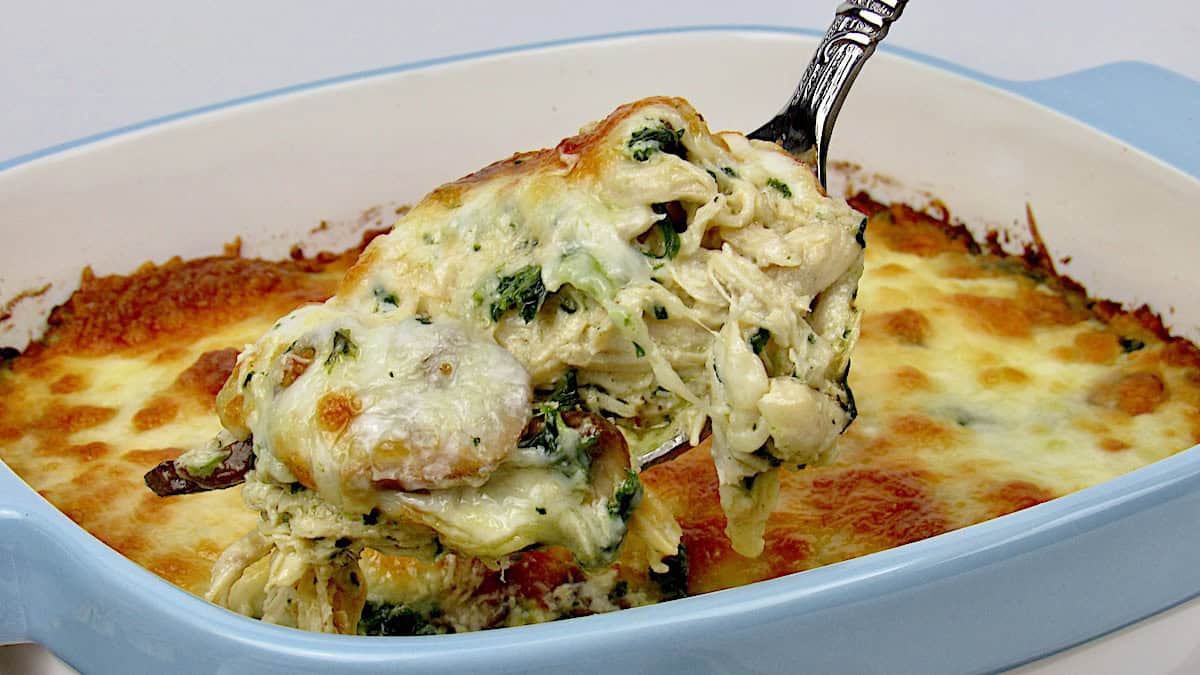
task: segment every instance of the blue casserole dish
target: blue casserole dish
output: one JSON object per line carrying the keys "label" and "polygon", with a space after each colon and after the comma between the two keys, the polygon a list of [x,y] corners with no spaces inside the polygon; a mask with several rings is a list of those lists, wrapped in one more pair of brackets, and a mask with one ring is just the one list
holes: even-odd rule
{"label": "blue casserole dish", "polygon": [[[38,641],[78,668],[103,672],[369,672],[410,669],[422,672],[653,671],[704,672],[967,672],[1003,669],[1070,647],[1177,605],[1200,593],[1200,451],[1199,446],[1101,485],[988,522],[869,556],[766,582],[644,608],[485,633],[405,638],[367,638],[311,634],[252,621],[204,602],[141,569],[81,530],[0,463],[0,643]],[[716,128],[752,128],[773,111],[816,39],[809,31],[740,27],[661,31],[567,41],[409,64],[263,94],[125,128],[0,163],[0,239],[16,243],[0,254],[0,298],[52,280],[56,285],[5,339],[19,338],[70,291],[79,267],[91,263],[99,273],[127,271],[143,260],[212,253],[252,222],[247,252],[281,257],[297,224],[391,200],[405,201],[514,149],[546,145],[624,101],[659,92],[688,97]],[[1151,66],[1125,62],[1040,82],[1001,82],[908,52],[887,49],[873,61],[847,105],[832,155],[888,175],[917,177],[911,185],[880,181],[879,197],[943,194],[967,221],[1003,226],[1029,202],[1039,207],[1044,234],[1051,249],[1077,262],[1064,270],[1101,295],[1177,309],[1168,319],[1193,340],[1200,315],[1188,291],[1200,278],[1190,258],[1200,247],[1200,234],[1176,215],[1200,208],[1200,151],[1192,125],[1200,116],[1200,84]],[[517,111],[500,111],[447,146],[484,82],[523,103]],[[122,237],[100,237],[88,224],[98,210],[122,226]],[[1144,217],[1137,228],[1123,227],[1120,205],[1134,201]],[[220,195],[214,204],[181,212],[180,201],[194,194]],[[714,52],[730,55],[719,67],[689,68]],[[962,178],[971,167],[984,168],[987,190]],[[672,73],[669,81],[637,67],[651,59]],[[351,181],[336,178],[349,167],[360,170]]]}

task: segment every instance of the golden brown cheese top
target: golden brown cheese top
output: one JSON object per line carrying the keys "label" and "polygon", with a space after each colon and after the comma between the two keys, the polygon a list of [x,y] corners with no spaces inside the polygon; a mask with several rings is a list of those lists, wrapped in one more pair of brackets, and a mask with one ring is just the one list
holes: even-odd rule
{"label": "golden brown cheese top", "polygon": [[867,227],[867,264],[857,301],[864,318],[850,378],[860,416],[841,439],[834,462],[783,477],[779,506],[768,522],[766,551],[758,560],[739,556],[724,542],[712,463],[696,451],[642,475],[679,518],[689,556],[691,592],[705,592],[820,566],[900,545],[1015,511],[1104,481],[1200,443],[1200,352],[1186,341],[1169,337],[1149,311],[1119,312],[1112,304],[1089,300],[1077,287],[1017,258],[983,254],[963,231],[899,205],[888,208],[861,198],[851,202],[873,215]]}
{"label": "golden brown cheese top", "polygon": [[[692,593],[745,584],[889,548],[1014,511],[1108,479],[1200,442],[1200,354],[1192,344],[1167,336],[1148,309],[1122,313],[1112,303],[1096,302],[1014,259],[982,255],[961,233],[903,207],[882,207],[860,200],[856,204],[875,213],[868,230],[867,265],[857,302],[865,313],[851,377],[860,411],[832,465],[784,475],[778,509],[768,522],[764,555],[756,559],[740,557],[729,548],[712,460],[702,449],[643,474],[644,482],[670,506],[683,526]],[[212,560],[254,523],[236,489],[172,499],[154,498],[141,483],[146,469],[216,431],[211,396],[231,366],[232,355],[296,303],[332,293],[346,264],[272,263],[221,257],[144,269],[128,277],[85,279],[84,289],[58,313],[45,340],[0,368],[0,458],[73,520],[134,561],[192,593],[204,593]],[[558,552],[526,553],[503,573],[466,562],[422,563],[370,554],[362,560],[377,606],[416,599],[415,608],[427,613],[435,604],[454,616],[430,627],[511,625],[650,602],[661,597],[643,563],[619,561],[606,582],[588,580]],[[225,294],[219,307],[186,292],[198,282]],[[176,289],[154,299],[128,290],[150,286]],[[121,335],[121,321],[139,326],[136,339]]]}
{"label": "golden brown cheese top", "polygon": [[37,491],[102,541],[168,580],[196,594],[207,588],[211,563],[244,530],[254,527],[255,515],[246,509],[237,490],[196,495],[186,500],[161,500],[147,491],[141,477],[147,468],[209,438],[218,429],[213,398],[233,369],[238,350],[268,327],[274,315],[330,295],[358,250],[314,260],[271,262],[247,259],[233,255],[144,266],[129,276],[96,277],[85,270],[79,290],[52,314],[46,337],[0,368],[0,457]]}

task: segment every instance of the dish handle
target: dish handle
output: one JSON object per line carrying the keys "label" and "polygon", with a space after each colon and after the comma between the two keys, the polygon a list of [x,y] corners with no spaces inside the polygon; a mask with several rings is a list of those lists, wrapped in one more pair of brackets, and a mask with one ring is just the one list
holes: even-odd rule
{"label": "dish handle", "polygon": [[37,526],[37,521],[50,507],[4,464],[0,461],[0,645],[28,642],[31,638],[27,619],[31,601],[30,590],[35,563],[28,553],[47,549],[47,528]]}
{"label": "dish handle", "polygon": [[1193,134],[1180,134],[1181,130],[1192,129],[1200,115],[1200,82],[1175,72],[1147,63],[1130,61],[1111,63],[1047,79],[1031,81],[991,80],[993,84],[1077,119],[1171,164],[1200,179],[1200,140]]}

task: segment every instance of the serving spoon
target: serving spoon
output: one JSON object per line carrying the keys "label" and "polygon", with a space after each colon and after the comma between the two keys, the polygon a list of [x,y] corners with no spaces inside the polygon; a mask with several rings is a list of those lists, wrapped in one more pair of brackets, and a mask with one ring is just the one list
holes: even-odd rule
{"label": "serving spoon", "polygon": [[[838,6],[833,21],[816,49],[787,105],[769,121],[746,136],[752,139],[775,142],[793,155],[814,166],[817,178],[823,189],[827,187],[827,153],[832,130],[847,94],[866,61],[875,51],[877,45],[887,35],[890,25],[901,16],[908,0],[846,0]],[[669,461],[691,448],[689,434],[680,432],[640,458],[639,471]]]}

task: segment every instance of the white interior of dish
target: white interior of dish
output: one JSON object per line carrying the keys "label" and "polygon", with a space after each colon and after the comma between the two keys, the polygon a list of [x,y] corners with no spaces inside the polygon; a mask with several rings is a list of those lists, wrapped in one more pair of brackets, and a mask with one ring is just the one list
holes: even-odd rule
{"label": "white interior of dish", "polygon": [[[719,32],[658,35],[574,44],[356,79],[150,126],[0,172],[0,302],[50,283],[48,292],[16,304],[13,318],[0,324],[0,346],[24,346],[50,309],[70,295],[85,264],[99,274],[130,272],[143,262],[214,254],[240,236],[245,254],[277,258],[302,241],[310,252],[353,244],[363,227],[390,223],[393,206],[415,200],[434,187],[518,150],[549,146],[622,103],[655,93],[683,96],[697,106],[714,129],[752,129],[785,102],[816,41],[804,36]],[[992,227],[1023,241],[1028,203],[1050,250],[1063,269],[1098,295],[1136,304],[1148,301],[1181,335],[1200,339],[1200,304],[1188,302],[1195,276],[1192,258],[1200,237],[1188,224],[1200,206],[1198,181],[1070,119],[957,75],[881,52],[866,68],[842,112],[831,155],[865,168],[850,179],[880,197],[923,205],[935,196],[978,232]],[[321,233],[311,232],[323,219],[331,226]],[[845,176],[832,189],[844,189]]]}

